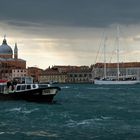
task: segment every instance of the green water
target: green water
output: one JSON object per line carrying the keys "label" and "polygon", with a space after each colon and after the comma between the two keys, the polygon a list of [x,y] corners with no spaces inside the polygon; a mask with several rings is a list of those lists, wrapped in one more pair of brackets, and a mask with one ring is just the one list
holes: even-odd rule
{"label": "green water", "polygon": [[0,140],[140,140],[140,85],[108,86],[100,86],[89,84],[72,84],[70,85],[59,85],[63,89],[59,93],[55,98],[55,102],[52,104],[45,104],[31,103],[23,101],[0,101]]}

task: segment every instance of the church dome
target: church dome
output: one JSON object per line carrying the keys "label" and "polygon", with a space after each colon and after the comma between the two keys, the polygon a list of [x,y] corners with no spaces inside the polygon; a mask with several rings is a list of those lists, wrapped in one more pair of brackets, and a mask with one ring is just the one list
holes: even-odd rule
{"label": "church dome", "polygon": [[6,55],[13,55],[13,51],[11,47],[8,45],[7,46],[7,42],[5,38],[4,39],[2,45],[0,47],[0,56],[1,54]]}

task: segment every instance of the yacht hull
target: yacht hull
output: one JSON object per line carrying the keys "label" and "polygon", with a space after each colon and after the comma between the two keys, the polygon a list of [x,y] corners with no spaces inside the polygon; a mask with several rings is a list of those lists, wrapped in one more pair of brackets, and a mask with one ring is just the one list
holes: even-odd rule
{"label": "yacht hull", "polygon": [[125,85],[136,84],[140,83],[140,81],[136,80],[132,81],[130,80],[126,81],[128,80],[124,81],[119,81],[115,80],[117,81],[105,80],[94,80],[94,84],[101,85]]}

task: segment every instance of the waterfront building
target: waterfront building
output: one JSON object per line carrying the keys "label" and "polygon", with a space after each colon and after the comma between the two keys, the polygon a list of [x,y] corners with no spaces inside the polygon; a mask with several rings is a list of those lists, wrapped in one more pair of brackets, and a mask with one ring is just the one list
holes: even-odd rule
{"label": "waterfront building", "polygon": [[73,70],[81,69],[82,70],[89,69],[89,67],[87,66],[72,66],[70,65],[66,66],[60,65],[59,65],[52,66],[52,69],[56,69],[60,72],[67,72]]}
{"label": "waterfront building", "polygon": [[92,78],[91,71],[91,69],[89,68],[84,69],[81,67],[77,68],[72,70],[70,70],[67,72],[68,78],[68,83],[90,83]]}
{"label": "waterfront building", "polygon": [[28,76],[28,70],[26,69],[12,69],[12,78],[19,77],[24,77]]}
{"label": "waterfront building", "polygon": [[0,79],[12,79],[12,70],[15,69],[26,69],[26,61],[22,59],[19,59],[18,56],[18,51],[17,44],[15,44],[14,50],[14,54],[12,49],[8,44],[6,38],[4,37],[2,44],[0,47]]}
{"label": "waterfront building", "polygon": [[40,76],[40,82],[51,82],[68,83],[87,83],[91,82],[92,77],[91,72],[91,68],[90,68],[87,66],[54,66],[51,68],[49,68],[44,71]]}
{"label": "waterfront building", "polygon": [[[131,75],[137,77],[137,79],[140,79],[140,62],[128,62],[124,63],[120,63],[119,65],[120,69],[119,68],[120,72],[120,76]],[[98,77],[103,77],[104,75],[104,63],[96,63],[93,68],[92,75],[93,73],[93,78]],[[106,63],[106,75],[109,76],[117,76],[117,63]]]}
{"label": "waterfront building", "polygon": [[34,77],[33,78],[34,82],[38,82],[39,81],[39,77],[43,71],[43,70],[37,67],[28,67],[27,71],[28,69],[28,76]]}
{"label": "waterfront building", "polygon": [[50,82],[55,83],[67,83],[67,78],[68,80],[67,75],[67,73],[65,72],[59,72],[58,69],[49,68],[44,71],[43,72],[39,77],[39,81],[42,83],[52,83]]}

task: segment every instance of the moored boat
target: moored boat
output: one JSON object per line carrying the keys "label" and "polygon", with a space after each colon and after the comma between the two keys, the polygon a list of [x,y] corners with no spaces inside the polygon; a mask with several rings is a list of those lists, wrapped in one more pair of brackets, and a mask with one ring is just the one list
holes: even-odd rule
{"label": "moored boat", "polygon": [[120,84],[125,85],[136,84],[140,83],[140,81],[137,77],[137,75],[129,75],[127,74],[122,76],[120,70],[120,62],[119,58],[120,52],[119,33],[119,26],[117,26],[117,39],[116,37],[117,45],[116,52],[117,60],[116,67],[117,65],[116,69],[117,73],[116,71],[116,75],[115,77],[107,75],[107,70],[106,55],[106,46],[105,41],[106,43],[106,37],[104,40],[104,76],[102,77],[94,78],[94,84],[101,85],[122,85]]}
{"label": "moored boat", "polygon": [[123,79],[125,80],[123,80],[119,79],[121,80],[115,79],[116,80],[106,79],[94,79],[94,84],[101,85],[129,85],[136,84],[140,83],[140,81],[136,80],[130,80],[132,79],[128,80]]}

